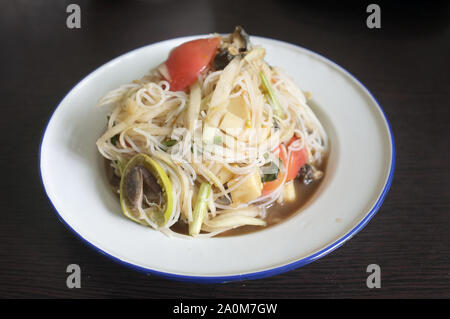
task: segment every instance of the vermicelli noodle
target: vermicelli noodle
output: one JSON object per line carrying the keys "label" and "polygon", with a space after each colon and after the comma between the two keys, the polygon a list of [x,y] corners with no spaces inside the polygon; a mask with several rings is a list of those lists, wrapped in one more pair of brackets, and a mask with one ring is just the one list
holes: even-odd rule
{"label": "vermicelli noodle", "polygon": [[[192,224],[197,217],[197,209],[201,204],[199,191],[202,184],[208,184],[211,192],[205,203],[200,230],[194,236],[211,237],[235,228],[247,225],[263,227],[271,206],[277,201],[282,202],[288,184],[296,176],[292,177],[291,162],[300,161],[301,155],[305,157],[297,176],[303,171],[318,180],[323,174],[318,168],[328,152],[328,140],[325,130],[307,103],[305,95],[281,68],[270,66],[264,59],[264,48],[245,43],[245,48],[236,46],[236,33],[226,37],[219,37],[220,43],[215,54],[230,55],[231,59],[222,70],[216,70],[210,63],[198,76],[194,83],[181,90],[172,91],[174,82],[169,63],[162,65],[143,78],[110,91],[99,101],[99,105],[108,105],[112,107],[107,123],[106,130],[97,142],[98,151],[108,160],[117,177],[125,180],[124,171],[131,172],[131,168],[124,169],[136,154],[145,154],[161,167],[170,182],[171,196],[165,194],[167,182],[162,184],[160,176],[155,175],[162,191],[152,202],[149,193],[144,194],[141,201],[133,209],[130,198],[126,200],[139,223],[161,231],[166,234],[180,236],[170,228],[178,223]],[[159,222],[158,209],[172,207],[165,222]],[[134,170],[144,177],[143,167]],[[171,206],[164,202],[164,196],[171,199]],[[264,79],[270,84],[268,88],[264,83]],[[131,185],[124,180],[121,184]],[[134,189],[127,190],[131,195]],[[269,170],[273,165],[274,173]]]}

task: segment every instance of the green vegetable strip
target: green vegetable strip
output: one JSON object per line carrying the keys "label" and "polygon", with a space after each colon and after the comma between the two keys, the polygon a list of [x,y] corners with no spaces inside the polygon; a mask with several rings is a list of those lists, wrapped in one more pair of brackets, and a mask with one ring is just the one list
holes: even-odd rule
{"label": "green vegetable strip", "polygon": [[220,136],[214,136],[214,144],[219,145],[223,144],[222,143],[222,137]]}
{"label": "green vegetable strip", "polygon": [[206,183],[201,183],[199,191],[196,200],[193,212],[193,221],[189,225],[189,235],[196,235],[200,233],[202,223],[206,215],[208,201],[211,194],[212,189],[210,184]]}
{"label": "green vegetable strip", "polygon": [[272,181],[278,179],[279,169],[280,171],[279,166],[277,166],[274,162],[270,162],[270,163],[265,165],[260,168],[261,174],[261,182],[263,183]]}
{"label": "green vegetable strip", "polygon": [[175,140],[170,139],[163,141],[162,144],[168,147],[171,147],[177,143],[177,141]]}
{"label": "green vegetable strip", "polygon": [[284,117],[284,115],[276,97],[276,96],[272,88],[263,71],[260,71],[260,76],[264,86],[265,86],[266,89],[273,106],[275,114],[279,117],[283,119]]}
{"label": "green vegetable strip", "polygon": [[119,138],[119,134],[114,135],[113,138],[112,136],[110,140],[113,145],[115,145]]}
{"label": "green vegetable strip", "polygon": [[120,172],[121,176],[122,176],[125,166],[124,165],[121,161],[117,160],[115,162]]}

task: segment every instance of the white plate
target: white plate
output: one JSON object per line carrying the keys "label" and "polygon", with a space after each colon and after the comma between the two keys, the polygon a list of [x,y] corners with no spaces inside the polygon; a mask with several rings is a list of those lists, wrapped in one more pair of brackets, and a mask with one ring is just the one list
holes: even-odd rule
{"label": "white plate", "polygon": [[329,60],[301,47],[274,40],[252,36],[252,42],[266,47],[268,63],[283,67],[290,74],[302,89],[313,93],[312,106],[328,132],[331,144],[329,162],[325,177],[310,204],[293,217],[277,225],[255,233],[240,236],[205,239],[188,239],[170,238],[158,232],[130,221],[123,216],[116,196],[110,190],[104,172],[103,161],[96,148],[95,142],[104,130],[108,108],[95,108],[98,99],[107,91],[141,77],[166,58],[170,49],[181,43],[197,37],[185,37],[149,45],[121,56],[95,70],[74,87],[60,103],[49,122],[42,141],[40,158],[41,176],[48,196],[62,221],[81,238],[102,253],[134,269],[179,280],[209,282],[219,282],[266,277],[296,268],[320,258],[338,247],[364,227],[379,208],[390,186],[394,168],[394,141],[388,122],[381,108],[368,90],[349,73]]}

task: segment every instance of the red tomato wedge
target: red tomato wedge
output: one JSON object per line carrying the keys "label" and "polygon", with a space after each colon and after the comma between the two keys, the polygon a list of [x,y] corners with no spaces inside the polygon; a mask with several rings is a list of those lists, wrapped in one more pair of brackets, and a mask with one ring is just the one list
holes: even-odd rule
{"label": "red tomato wedge", "polygon": [[[300,169],[307,161],[307,154],[306,149],[304,146],[303,148],[297,151],[291,151],[287,167],[287,176],[286,181],[289,181],[295,179]],[[288,143],[288,147],[293,143],[298,140],[300,140],[295,136],[291,138],[291,139]]]}
{"label": "red tomato wedge", "polygon": [[[263,184],[262,197],[269,194],[279,187],[282,182],[287,170],[286,182],[295,179],[300,169],[307,161],[307,153],[305,147],[297,151],[291,151],[288,161],[286,157],[287,155],[282,150],[281,145],[273,152],[278,152],[278,155],[282,162],[284,167],[285,167],[285,171],[279,173],[277,179]],[[287,144],[287,151],[291,144],[298,140],[298,138],[294,136]]]}
{"label": "red tomato wedge", "polygon": [[214,38],[199,39],[183,43],[179,46],[174,48],[170,53],[166,62],[165,62],[170,79],[166,79],[170,84],[170,91],[179,91],[184,89],[194,83],[201,72],[205,70],[208,65],[214,57],[221,40],[218,36]]}

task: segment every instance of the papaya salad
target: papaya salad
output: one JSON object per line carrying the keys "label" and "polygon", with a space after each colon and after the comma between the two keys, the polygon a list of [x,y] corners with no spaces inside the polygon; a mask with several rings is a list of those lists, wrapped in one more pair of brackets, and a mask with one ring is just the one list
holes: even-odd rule
{"label": "papaya salad", "polygon": [[[267,219],[288,203],[301,203],[302,193],[297,190],[301,187],[312,187],[323,175],[323,167],[328,151],[328,140],[325,130],[307,103],[311,93],[301,91],[294,82],[281,68],[269,65],[264,59],[266,51],[263,47],[253,45],[244,29],[238,25],[232,34],[225,35],[213,34],[208,37],[186,42],[172,49],[166,60],[139,80],[121,86],[109,92],[99,101],[99,105],[111,107],[105,132],[95,143],[105,159],[110,183],[120,199],[120,205],[124,215],[134,221],[169,235],[182,236],[211,237],[238,228],[250,226],[260,229],[267,225]],[[185,226],[185,233],[178,231],[180,224]]]}

